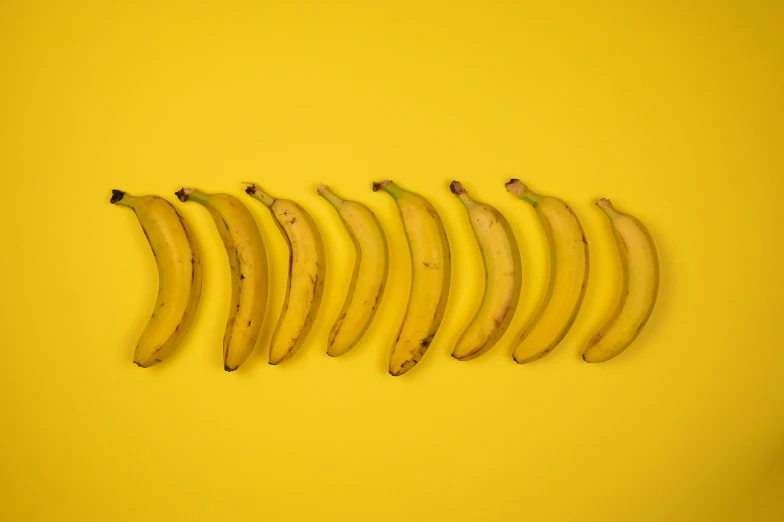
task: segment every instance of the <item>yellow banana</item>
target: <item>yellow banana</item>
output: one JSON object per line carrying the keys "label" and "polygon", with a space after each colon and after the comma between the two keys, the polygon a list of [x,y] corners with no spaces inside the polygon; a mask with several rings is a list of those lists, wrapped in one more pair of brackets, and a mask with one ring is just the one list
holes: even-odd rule
{"label": "yellow banana", "polygon": [[588,244],[579,221],[568,205],[558,198],[541,196],[533,192],[517,179],[512,179],[505,185],[508,191],[533,206],[545,232],[549,246],[549,280],[544,298],[536,313],[518,340],[513,350],[513,359],[519,363],[527,363],[541,358],[555,348],[566,335],[574,322],[584,297],[589,270]]}
{"label": "yellow banana", "polygon": [[458,360],[470,360],[487,352],[503,335],[511,321],[518,304],[522,279],[520,253],[512,230],[508,222],[498,210],[491,206],[472,199],[459,181],[453,181],[449,187],[466,208],[475,237],[482,253],[485,275],[485,289],[481,304],[473,319],[460,337],[451,355]]}
{"label": "yellow banana", "polygon": [[255,183],[250,183],[245,192],[264,204],[270,211],[289,248],[289,267],[288,280],[283,308],[270,343],[269,363],[273,365],[279,364],[289,359],[304,342],[311,328],[320,305],[325,282],[326,258],[322,237],[313,219],[301,206],[290,200],[273,198],[265,192]]}
{"label": "yellow banana", "polygon": [[159,276],[158,296],[152,316],[138,342],[134,356],[134,363],[141,367],[148,367],[161,362],[171,355],[178,346],[190,328],[200,299],[202,283],[202,263],[198,244],[189,226],[168,201],[157,196],[143,196],[135,197],[118,190],[114,190],[110,203],[131,208],[135,213],[144,231],[155,257]]}
{"label": "yellow banana", "polygon": [[431,344],[443,317],[449,291],[451,268],[450,250],[446,234],[441,220],[435,208],[422,196],[402,189],[390,180],[373,183],[373,191],[383,190],[392,196],[397,204],[408,243],[412,270],[412,276],[409,300],[403,322],[396,341],[390,354],[389,373],[394,376],[402,375],[416,365]]}
{"label": "yellow banana", "polygon": [[623,272],[623,284],[620,301],[610,319],[589,341],[583,353],[583,359],[587,362],[604,362],[618,355],[631,344],[648,321],[656,301],[659,283],[659,268],[657,252],[651,235],[642,223],[632,216],[616,211],[608,199],[602,199],[596,204],[603,210],[610,220],[621,260]]}
{"label": "yellow banana", "polygon": [[388,246],[383,230],[374,213],[362,203],[344,200],[337,196],[327,185],[321,184],[317,192],[334,207],[351,238],[355,251],[354,271],[343,307],[329,335],[327,353],[334,358],[350,350],[362,337],[368,328],[375,314],[385,288],[388,270]]}
{"label": "yellow banana", "polygon": [[255,346],[263,321],[267,296],[267,263],[264,245],[257,225],[247,208],[236,198],[227,194],[208,194],[193,188],[183,188],[175,194],[183,202],[192,200],[206,207],[215,223],[227,253],[231,270],[232,292],[230,311],[223,343],[224,369],[230,372],[235,370],[244,362]]}

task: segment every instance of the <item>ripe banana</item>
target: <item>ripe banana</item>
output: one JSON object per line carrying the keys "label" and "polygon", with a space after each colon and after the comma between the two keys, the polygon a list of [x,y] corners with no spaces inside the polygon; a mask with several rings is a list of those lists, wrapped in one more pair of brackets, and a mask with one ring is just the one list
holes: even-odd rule
{"label": "ripe banana", "polygon": [[482,302],[472,321],[461,335],[452,354],[457,360],[470,360],[487,352],[503,335],[511,321],[518,304],[522,279],[519,249],[512,230],[508,222],[498,210],[491,206],[472,199],[459,181],[453,181],[449,187],[466,208],[475,237],[482,253],[485,273],[485,288]]}
{"label": "ripe banana", "polygon": [[223,343],[224,369],[230,372],[235,370],[244,362],[255,346],[262,324],[266,305],[267,291],[267,263],[264,245],[257,225],[247,208],[236,198],[227,194],[208,194],[193,188],[183,188],[175,194],[183,202],[192,200],[206,207],[215,223],[227,253],[231,270],[232,292],[229,316]]}
{"label": "ripe banana", "polygon": [[319,230],[311,217],[301,206],[290,200],[273,198],[265,192],[255,183],[250,183],[245,192],[264,204],[270,211],[289,248],[289,269],[287,287],[282,311],[270,342],[269,364],[274,365],[279,364],[289,359],[304,342],[311,328],[320,305],[323,293],[325,279],[326,261],[324,246]]}
{"label": "ripe banana", "polygon": [[631,344],[648,321],[657,297],[659,282],[659,267],[656,249],[651,235],[642,223],[632,216],[616,211],[608,199],[602,199],[596,204],[603,210],[610,220],[621,260],[623,272],[623,284],[620,301],[610,319],[589,341],[583,353],[583,359],[587,362],[604,362],[618,355]]}
{"label": "ripe banana", "polygon": [[527,363],[541,358],[555,348],[566,335],[575,320],[584,296],[589,270],[588,244],[579,221],[568,205],[558,198],[541,196],[529,190],[523,183],[516,179],[511,179],[506,185],[507,190],[518,198],[527,202],[533,206],[545,232],[549,246],[549,280],[544,298],[533,318],[520,337],[513,351],[513,359],[519,363]]}
{"label": "ripe banana", "polygon": [[375,314],[385,288],[388,270],[388,245],[382,228],[374,213],[367,207],[359,202],[343,200],[330,190],[328,186],[321,184],[317,192],[334,207],[351,238],[355,251],[354,270],[343,307],[329,335],[327,353],[334,358],[350,350],[362,337],[368,328]]}
{"label": "ripe banana", "polygon": [[138,342],[134,356],[134,363],[141,367],[148,367],[161,362],[171,355],[178,346],[190,328],[200,299],[202,283],[202,265],[199,247],[190,227],[169,202],[157,196],[143,196],[135,197],[118,190],[114,190],[110,203],[131,208],[135,212],[151,247],[157,264],[159,279],[158,295],[152,316]]}
{"label": "ripe banana", "polygon": [[449,291],[451,268],[450,252],[447,237],[441,220],[435,208],[422,196],[402,189],[390,180],[373,183],[373,191],[383,190],[393,197],[397,205],[408,242],[412,269],[411,287],[408,305],[398,337],[390,354],[389,373],[394,376],[402,375],[416,365],[431,344],[443,317]]}

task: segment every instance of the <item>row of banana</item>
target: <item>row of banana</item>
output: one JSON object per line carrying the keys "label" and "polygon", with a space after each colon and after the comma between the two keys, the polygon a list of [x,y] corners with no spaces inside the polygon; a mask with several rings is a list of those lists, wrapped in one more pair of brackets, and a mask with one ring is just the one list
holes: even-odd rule
{"label": "row of banana", "polygon": [[[156,196],[133,196],[114,189],[111,203],[134,209],[153,251],[158,266],[159,288],[154,311],[135,349],[134,363],[145,368],[164,361],[177,348],[191,325],[201,296],[202,264],[198,243],[188,223],[167,200]],[[409,246],[412,271],[409,299],[405,315],[389,357],[389,373],[397,377],[415,366],[426,352],[442,322],[450,286],[451,266],[449,245],[443,224],[435,208],[424,198],[388,180],[373,184],[373,190],[387,192],[396,202]],[[549,280],[544,297],[532,320],[514,344],[513,357],[518,364],[535,361],[554,349],[568,332],[577,315],[584,296],[589,270],[588,245],[579,220],[561,199],[537,195],[516,179],[510,180],[505,189],[534,207],[549,242]],[[209,194],[190,187],[175,192],[181,202],[193,201],[204,206],[214,220],[228,256],[232,282],[231,302],[223,344],[224,370],[235,371],[254,349],[265,316],[268,269],[264,244],[256,222],[242,202],[229,194]],[[464,361],[483,355],[502,337],[511,321],[520,297],[522,279],[520,251],[509,223],[496,208],[473,199],[456,180],[449,187],[465,207],[485,265],[485,291],[476,314],[460,336],[451,356]],[[320,305],[325,282],[326,256],[322,239],[314,220],[301,206],[290,200],[274,198],[252,182],[245,192],[266,206],[290,248],[286,298],[269,346],[269,364],[279,364],[290,358],[305,341]],[[588,342],[582,355],[586,362],[603,362],[616,356],[630,345],[648,320],[655,302],[660,278],[655,244],[645,227],[635,217],[616,211],[608,199],[597,202],[612,224],[623,272],[622,291],[613,315]],[[372,321],[384,291],[388,270],[388,246],[384,232],[374,213],[362,203],[342,199],[323,184],[317,192],[334,207],[354,243],[356,258],[345,302],[328,336],[327,353],[335,358],[347,352],[360,341]]]}

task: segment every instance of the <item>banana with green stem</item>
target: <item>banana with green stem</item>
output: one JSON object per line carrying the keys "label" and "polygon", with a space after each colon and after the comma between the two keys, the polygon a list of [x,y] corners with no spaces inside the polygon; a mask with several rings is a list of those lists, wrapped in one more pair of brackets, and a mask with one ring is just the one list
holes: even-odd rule
{"label": "banana with green stem", "polygon": [[443,318],[450,286],[451,262],[448,240],[440,217],[430,202],[420,195],[403,189],[390,180],[373,183],[373,191],[381,190],[392,196],[398,208],[408,243],[411,263],[411,284],[408,304],[399,333],[390,354],[389,373],[394,376],[402,375],[415,366],[426,352],[433,341]]}
{"label": "banana with green stem", "polygon": [[567,334],[575,320],[584,297],[589,271],[589,260],[588,245],[582,228],[576,216],[569,206],[558,198],[536,194],[519,180],[513,179],[506,184],[507,190],[518,198],[530,204],[534,209],[547,238],[549,249],[549,259],[548,282],[544,297],[537,311],[517,341],[513,349],[513,359],[520,364],[534,361],[544,356],[554,349]]}

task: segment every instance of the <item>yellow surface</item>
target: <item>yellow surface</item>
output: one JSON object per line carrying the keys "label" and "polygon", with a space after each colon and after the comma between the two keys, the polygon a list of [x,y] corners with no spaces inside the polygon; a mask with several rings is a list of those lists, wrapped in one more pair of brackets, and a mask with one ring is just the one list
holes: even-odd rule
{"label": "yellow surface", "polygon": [[[378,2],[117,3],[8,1],[0,3],[0,299],[3,360],[0,371],[0,519],[6,521],[317,521],[779,521],[784,519],[784,378],[782,214],[784,91],[781,2],[581,2],[567,7],[558,2]],[[167,196],[184,184],[241,195],[261,225],[270,257],[272,294],[259,348],[240,371],[228,375],[221,367],[221,343],[229,296],[228,265],[215,228],[203,207],[175,203],[195,228],[206,258],[203,299],[193,330],[172,360],[146,371],[131,364],[133,349],[154,303],[157,282],[153,258],[132,212],[108,204],[110,188]],[[533,210],[504,192],[503,182],[513,175],[572,204],[587,231],[593,268],[586,302],[574,328],[557,351],[530,366],[515,366],[508,353],[538,297],[543,241]],[[393,200],[370,191],[370,181],[388,178],[428,196],[442,215],[454,252],[452,292],[442,329],[420,365],[401,379],[386,375],[386,360],[408,293],[407,250]],[[611,238],[606,218],[591,204],[604,195],[649,226],[660,250],[662,276],[660,298],[648,328],[625,354],[607,364],[588,366],[576,354],[609,308],[613,285]],[[521,243],[526,269],[525,296],[509,332],[487,356],[464,364],[448,357],[481,294],[480,258],[461,204],[447,189],[452,178],[505,213]],[[330,262],[323,309],[302,352],[279,368],[266,365],[267,347],[283,297],[286,248],[266,209],[240,192],[243,180],[257,180],[272,193],[298,200],[322,228]],[[385,224],[392,251],[390,285],[370,334],[351,354],[337,360],[324,356],[326,336],[344,297],[352,249],[336,214],[314,189],[326,181],[342,196],[366,202]]]}

